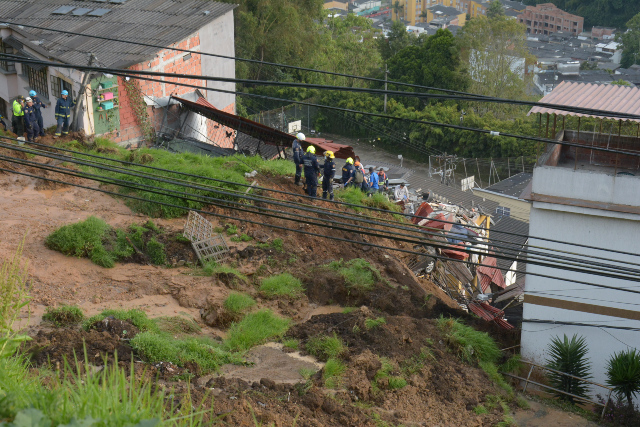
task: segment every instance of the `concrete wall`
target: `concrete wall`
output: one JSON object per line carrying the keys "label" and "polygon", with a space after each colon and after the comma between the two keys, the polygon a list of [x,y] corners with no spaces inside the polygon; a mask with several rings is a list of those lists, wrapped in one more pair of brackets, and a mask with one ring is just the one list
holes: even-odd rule
{"label": "concrete wall", "polygon": [[[639,283],[621,279],[610,278],[588,273],[580,273],[529,264],[525,292],[522,337],[522,354],[524,358],[542,363],[546,360],[548,346],[552,337],[577,334],[586,338],[595,382],[606,382],[606,364],[612,354],[638,345],[640,332],[591,326],[557,325],[527,322],[533,319],[640,328],[640,294],[568,282],[560,279],[568,279],[620,288],[637,289]],[[608,274],[621,274],[619,262],[639,262],[636,256],[607,252],[611,250],[640,254],[640,215],[595,208],[534,201],[530,215],[530,236],[552,239],[567,243],[557,243],[531,238],[529,244],[576,253],[586,262],[578,266],[594,272],[602,271],[600,267],[586,264],[589,255],[609,258],[616,261],[601,261],[614,266],[615,272]],[[640,205],[640,182],[638,177],[611,175],[604,171],[589,171],[558,166],[535,167],[532,185],[532,194],[561,197],[597,202],[615,203],[634,206]],[[605,251],[580,247],[574,244],[590,245]],[[535,276],[530,273],[546,275],[550,277]],[[593,394],[603,392],[593,388]]]}
{"label": "concrete wall", "polygon": [[[201,51],[211,53],[233,57],[235,56],[234,32],[234,25],[233,12],[228,12],[200,30]],[[203,75],[223,77],[231,78],[235,78],[235,60],[225,59],[207,56],[202,56],[202,69]],[[232,111],[235,115],[235,95],[211,91],[207,92],[207,100],[217,108],[222,110],[234,105]],[[206,82],[207,87],[231,91],[235,91],[235,84],[210,81]]]}
{"label": "concrete wall", "polygon": [[484,198],[498,202],[501,206],[510,208],[512,218],[522,221],[529,222],[530,211],[531,209],[531,203],[526,201],[505,196],[480,189],[475,189],[474,192],[480,195]]}

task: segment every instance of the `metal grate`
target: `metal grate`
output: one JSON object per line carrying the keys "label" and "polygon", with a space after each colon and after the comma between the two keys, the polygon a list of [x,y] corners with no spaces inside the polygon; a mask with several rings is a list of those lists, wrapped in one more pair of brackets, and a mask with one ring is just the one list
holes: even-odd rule
{"label": "metal grate", "polygon": [[229,253],[229,250],[225,240],[221,234],[214,235],[214,226],[205,218],[196,212],[190,211],[184,229],[183,235],[192,242],[192,246],[202,264],[212,261],[219,262],[227,258]]}
{"label": "metal grate", "polygon": [[198,242],[192,242],[192,246],[196,252],[198,258],[203,265],[210,261],[220,262],[227,258],[229,254],[229,250],[225,240],[221,234],[218,234],[214,236]]}
{"label": "metal grate", "polygon": [[190,210],[188,216],[183,235],[192,242],[198,242],[210,238],[214,232],[214,227],[208,220],[201,215]]}

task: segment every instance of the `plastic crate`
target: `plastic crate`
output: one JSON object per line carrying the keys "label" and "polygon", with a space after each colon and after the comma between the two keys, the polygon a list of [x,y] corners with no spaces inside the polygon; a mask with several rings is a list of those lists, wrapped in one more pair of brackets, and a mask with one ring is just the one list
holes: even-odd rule
{"label": "plastic crate", "polygon": [[114,97],[114,93],[112,92],[107,92],[103,94],[103,99],[104,101],[113,99]]}
{"label": "plastic crate", "polygon": [[109,102],[104,102],[101,104],[104,110],[109,110],[114,108],[114,103],[111,101],[107,101]]}
{"label": "plastic crate", "polygon": [[113,82],[108,82],[108,81],[106,82],[101,82],[100,84],[100,88],[103,89],[111,88],[113,86]]}

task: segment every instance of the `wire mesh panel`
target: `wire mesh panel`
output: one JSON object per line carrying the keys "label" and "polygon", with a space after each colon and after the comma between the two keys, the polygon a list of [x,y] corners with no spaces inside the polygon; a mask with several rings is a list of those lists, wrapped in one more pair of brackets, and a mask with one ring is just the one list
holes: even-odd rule
{"label": "wire mesh panel", "polygon": [[193,243],[203,241],[209,238],[213,235],[214,229],[213,225],[205,218],[201,215],[193,211],[189,211],[187,221],[184,227],[184,231],[183,235]]}
{"label": "wire mesh panel", "polygon": [[229,250],[225,240],[221,234],[196,242],[192,242],[192,246],[196,252],[198,258],[203,265],[209,262],[220,262],[227,258],[229,254]]}

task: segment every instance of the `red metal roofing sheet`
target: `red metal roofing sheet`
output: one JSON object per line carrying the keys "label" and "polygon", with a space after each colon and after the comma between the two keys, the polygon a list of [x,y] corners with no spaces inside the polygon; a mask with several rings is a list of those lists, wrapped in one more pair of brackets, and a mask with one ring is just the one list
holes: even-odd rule
{"label": "red metal roofing sheet", "polygon": [[504,279],[501,272],[497,267],[497,262],[496,258],[492,257],[485,257],[482,262],[480,266],[476,270],[478,274],[482,288],[484,293],[489,287],[491,283],[493,283],[502,288],[505,288],[505,284]]}
{"label": "red metal roofing sheet", "polygon": [[460,245],[452,245],[450,249],[443,249],[441,250],[442,254],[450,258],[460,260],[466,260],[469,256],[470,255],[466,252],[459,251],[454,248],[458,248],[463,249]]}
{"label": "red metal roofing sheet", "polygon": [[318,149],[317,154],[326,151],[332,151],[336,158],[344,159],[351,158],[355,159],[356,158],[354,150],[351,146],[335,143],[333,141],[320,138],[307,138],[301,144],[305,150],[309,145],[313,145]]}
{"label": "red metal roofing sheet", "polygon": [[[539,102],[549,104],[611,111],[611,112],[640,115],[640,88],[608,84],[600,84],[582,83],[563,81]],[[619,118],[585,114],[537,106],[532,108],[528,114],[537,113],[547,113],[565,116],[566,115],[584,117],[597,117],[617,120]],[[640,122],[640,119],[621,119],[631,121]]]}
{"label": "red metal roofing sheet", "polygon": [[419,222],[424,218],[427,218],[429,214],[433,212],[433,209],[428,202],[423,202],[420,206],[416,212],[414,217],[411,220],[413,224],[417,224]]}
{"label": "red metal roofing sheet", "polygon": [[469,310],[480,317],[488,321],[493,321],[500,326],[505,329],[512,329],[515,327],[503,319],[504,314],[503,311],[496,308],[490,305],[485,302],[470,302],[468,305]]}

